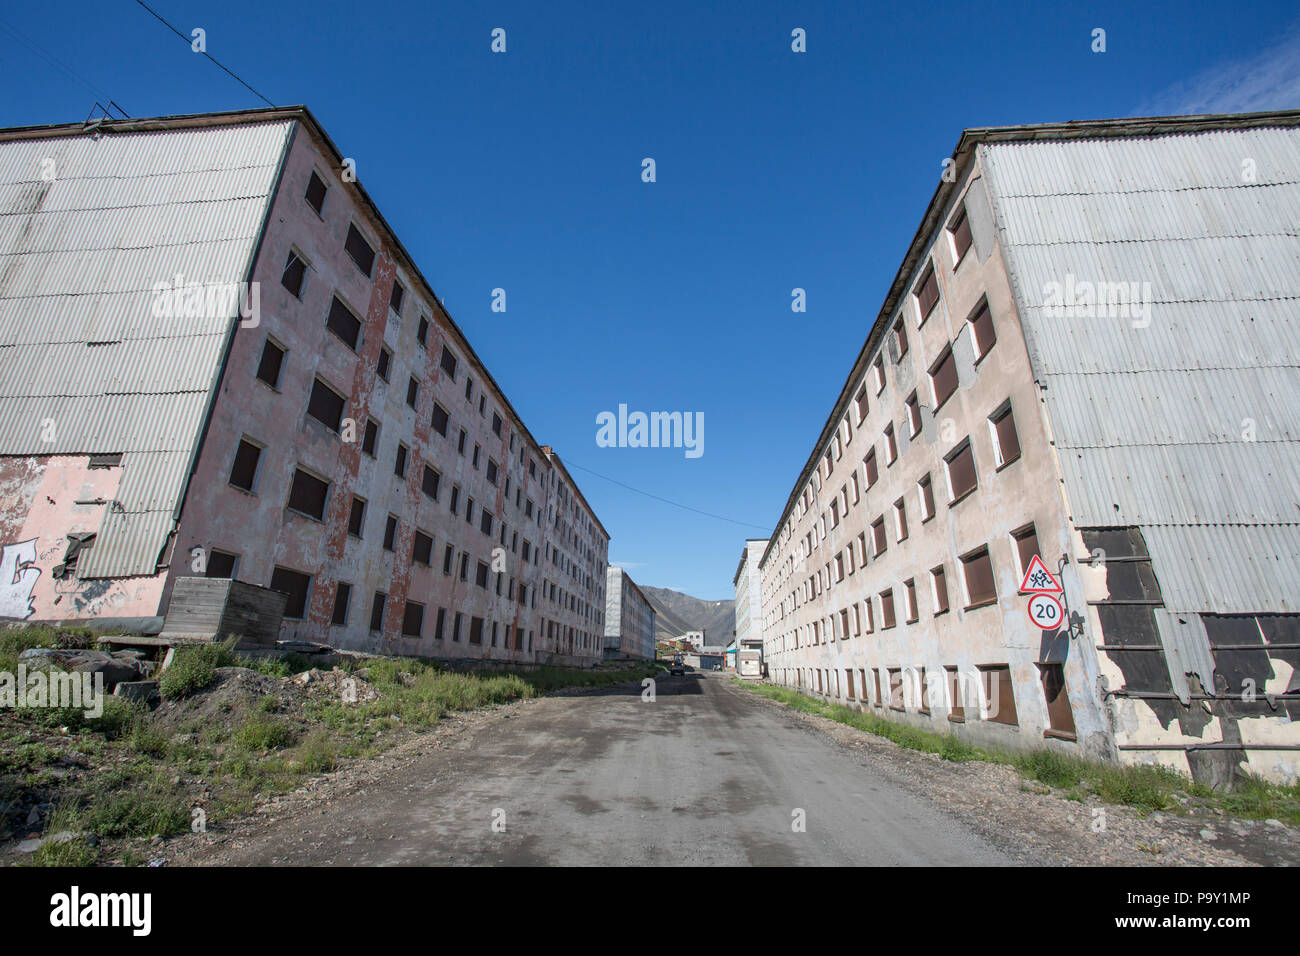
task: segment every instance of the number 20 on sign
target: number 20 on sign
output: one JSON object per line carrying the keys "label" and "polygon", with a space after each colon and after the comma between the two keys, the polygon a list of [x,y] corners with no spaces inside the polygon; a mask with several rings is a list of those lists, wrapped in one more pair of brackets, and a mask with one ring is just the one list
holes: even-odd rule
{"label": "number 20 on sign", "polygon": [[1058,599],[1050,594],[1036,594],[1031,599],[1028,605],[1028,614],[1034,626],[1043,630],[1054,630],[1060,627],[1064,619],[1064,608]]}

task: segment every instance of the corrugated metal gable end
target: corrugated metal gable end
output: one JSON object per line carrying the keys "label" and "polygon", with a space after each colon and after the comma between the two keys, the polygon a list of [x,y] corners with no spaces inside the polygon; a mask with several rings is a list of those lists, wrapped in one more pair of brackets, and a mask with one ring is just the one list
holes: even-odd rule
{"label": "corrugated metal gable end", "polygon": [[78,565],[82,578],[153,574],[170,532],[234,315],[159,317],[154,310],[157,283],[242,283],[265,216],[293,120],[218,127],[0,142],[0,455],[124,453],[118,499],[107,511],[95,543]]}
{"label": "corrugated metal gable end", "polygon": [[[1073,519],[1077,527],[1141,526],[1166,605],[1171,612],[1280,613],[1300,611],[1300,437],[1294,417],[1300,398],[1300,129],[1282,126],[1159,136],[1065,141],[982,143],[978,148],[995,207],[999,236],[1019,306],[1027,343],[1053,429]],[[1049,284],[1064,286],[1072,276],[1075,282],[1124,282],[1149,291],[1145,314],[1064,316],[1048,308]]]}

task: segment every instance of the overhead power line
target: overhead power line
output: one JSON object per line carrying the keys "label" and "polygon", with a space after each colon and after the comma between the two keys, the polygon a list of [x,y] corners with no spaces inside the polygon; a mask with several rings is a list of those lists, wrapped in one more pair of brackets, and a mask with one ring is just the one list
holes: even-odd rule
{"label": "overhead power line", "polygon": [[765,526],[733,519],[698,509],[637,488],[577,464],[566,458],[561,458],[565,466],[575,468],[636,493],[684,510],[715,519],[746,527],[768,530]]}
{"label": "overhead power line", "polygon": [[[222,70],[271,107],[276,105],[240,77],[205,51],[198,51]],[[154,10],[141,0],[136,0],[136,2],[178,36],[189,46],[193,48],[191,37],[183,33]]]}

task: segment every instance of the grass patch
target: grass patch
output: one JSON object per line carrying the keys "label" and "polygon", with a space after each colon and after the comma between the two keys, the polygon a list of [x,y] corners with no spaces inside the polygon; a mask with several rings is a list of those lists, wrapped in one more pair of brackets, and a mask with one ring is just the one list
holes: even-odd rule
{"label": "grass patch", "polygon": [[298,773],[323,773],[333,771],[337,766],[337,757],[332,738],[326,733],[319,731],[310,736],[298,750],[298,758],[294,768]]}
{"label": "grass patch", "polygon": [[732,679],[734,684],[798,710],[821,716],[885,738],[907,749],[937,754],[946,760],[970,760],[1011,765],[1026,779],[1064,793],[1064,797],[1081,803],[1090,795],[1106,803],[1128,806],[1143,812],[1160,811],[1183,814],[1189,806],[1207,806],[1235,816],[1253,819],[1274,819],[1300,826],[1300,785],[1277,786],[1247,773],[1240,776],[1237,790],[1225,793],[1212,791],[1171,768],[1155,765],[1123,765],[1085,759],[1045,748],[1014,753],[967,744],[950,734],[942,734],[895,723],[872,714],[821,701],[786,688]]}
{"label": "grass patch", "polygon": [[234,741],[245,750],[253,752],[275,750],[290,746],[296,740],[297,734],[293,727],[284,721],[271,719],[263,714],[256,714],[247,720],[233,735]]}
{"label": "grass patch", "polygon": [[243,663],[232,653],[238,637],[231,637],[221,644],[184,646],[176,649],[172,663],[159,675],[159,694],[166,699],[179,699],[190,696],[210,686],[215,682],[217,667],[231,666]]}

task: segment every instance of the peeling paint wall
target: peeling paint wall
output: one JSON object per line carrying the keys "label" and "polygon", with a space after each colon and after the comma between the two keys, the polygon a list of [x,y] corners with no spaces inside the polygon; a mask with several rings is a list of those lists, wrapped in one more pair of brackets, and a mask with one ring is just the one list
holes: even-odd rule
{"label": "peeling paint wall", "polygon": [[0,466],[0,617],[34,621],[50,621],[125,618],[151,618],[158,615],[164,582],[164,575],[110,579],[83,579],[65,567],[70,535],[93,535],[99,530],[105,510],[114,498],[122,475],[121,467],[89,468],[88,456],[62,455],[37,457],[1,456]]}
{"label": "peeling paint wall", "polygon": [[[822,464],[808,486],[809,509],[797,505],[761,564],[765,659],[772,680],[845,703],[873,708],[893,719],[959,735],[975,742],[1015,748],[1050,746],[1100,756],[1111,755],[1109,717],[1099,694],[1096,656],[1085,638],[1033,627],[1018,589],[1024,570],[1012,534],[1032,524],[1044,562],[1062,579],[1069,617],[1085,618],[1083,586],[1071,562],[1072,536],[1038,392],[1001,253],[984,223],[973,224],[974,242],[959,262],[948,230],[937,228],[911,281],[917,282],[932,261],[940,300],[922,324],[915,296],[905,294],[898,309],[873,332],[878,342],[853,370],[848,400],[837,407],[839,452],[834,441],[813,451],[819,460],[832,451],[830,475]],[[978,708],[968,703],[959,722],[941,695],[905,695],[902,709],[890,709],[889,672],[942,675],[951,667],[967,675],[998,664],[1009,668],[1017,725],[978,719]],[[966,607],[961,557],[988,546],[997,599],[981,606]],[[1051,731],[1041,665],[1062,664],[1074,733]],[[951,503],[944,459],[969,438],[977,473],[977,489]],[[990,419],[1009,400],[1021,451],[1019,457],[999,466]],[[937,411],[928,373],[949,345],[956,358],[959,388]],[[970,319],[985,299],[990,307],[997,342],[977,360]],[[969,185],[971,216],[986,206],[978,164],[973,164],[942,222],[951,222]],[[936,514],[923,518],[918,481],[929,475]],[[915,389],[922,428],[911,438],[906,403]],[[942,566],[949,609],[938,604],[930,572]],[[900,498],[904,503],[908,535],[900,542],[892,510]],[[886,628],[881,591],[892,593],[898,624]],[[874,555],[873,523],[884,518],[887,548]],[[880,477],[869,489],[864,458],[874,448]],[[907,580],[915,582],[917,620],[907,622]],[[853,398],[860,382],[867,388],[868,413],[860,418]],[[889,464],[884,431],[892,425],[898,448],[897,460]],[[905,354],[888,330],[901,318],[908,342]],[[886,383],[878,396],[870,367],[880,356]],[[848,610],[848,633],[840,614]],[[868,604],[873,627],[865,626]]]}
{"label": "peeling paint wall", "polygon": [[[268,587],[277,566],[311,576],[303,617],[285,619],[282,637],[325,641],[340,647],[444,658],[468,657],[523,662],[590,664],[602,657],[608,537],[552,451],[530,439],[418,276],[407,271],[402,253],[331,162],[328,150],[306,124],[298,124],[254,271],[262,290],[262,323],[237,330],[181,521],[172,566],[174,576],[192,574],[195,550],[236,555],[235,578]],[[330,483],[324,516],[318,520],[287,507],[294,474],[300,468]],[[350,435],[335,431],[308,414],[309,396],[317,378],[345,399],[343,418],[356,424]],[[231,468],[242,437],[262,446],[254,489],[247,491],[230,484]],[[336,295],[362,323],[356,352],[325,324]],[[344,248],[353,225],[376,252],[372,275],[366,275]],[[258,370],[268,338],[285,353],[275,386],[260,380]],[[281,276],[291,253],[310,263],[300,297],[282,285]],[[320,215],[304,199],[313,172],[329,186]],[[407,601],[424,606],[418,635],[403,633]],[[416,530],[434,540],[428,565],[413,560]],[[366,503],[361,536],[348,533],[354,495]],[[333,619],[341,582],[352,589],[342,624]],[[381,629],[370,629],[374,594],[386,595]],[[446,437],[432,427],[435,401],[450,417]],[[373,453],[361,450],[368,419],[379,425]],[[436,499],[423,490],[426,464],[439,474]],[[382,547],[389,515],[398,519],[392,550]],[[457,359],[454,376],[439,365],[444,344]],[[399,442],[407,449],[405,478],[395,475]],[[470,644],[471,621],[483,620],[482,642]],[[478,583],[479,562],[490,566],[485,588]],[[414,409],[408,403],[408,382],[418,382]],[[394,307],[395,284],[404,290],[400,313]],[[490,534],[480,524],[485,507],[492,515]],[[449,573],[444,572],[445,548],[454,549]],[[387,349],[387,382],[377,371]],[[458,640],[453,638],[456,614],[463,616]],[[465,517],[470,498],[475,503],[472,524]],[[496,482],[488,481],[489,461],[497,468]],[[423,345],[419,340],[422,318],[428,321]]]}

